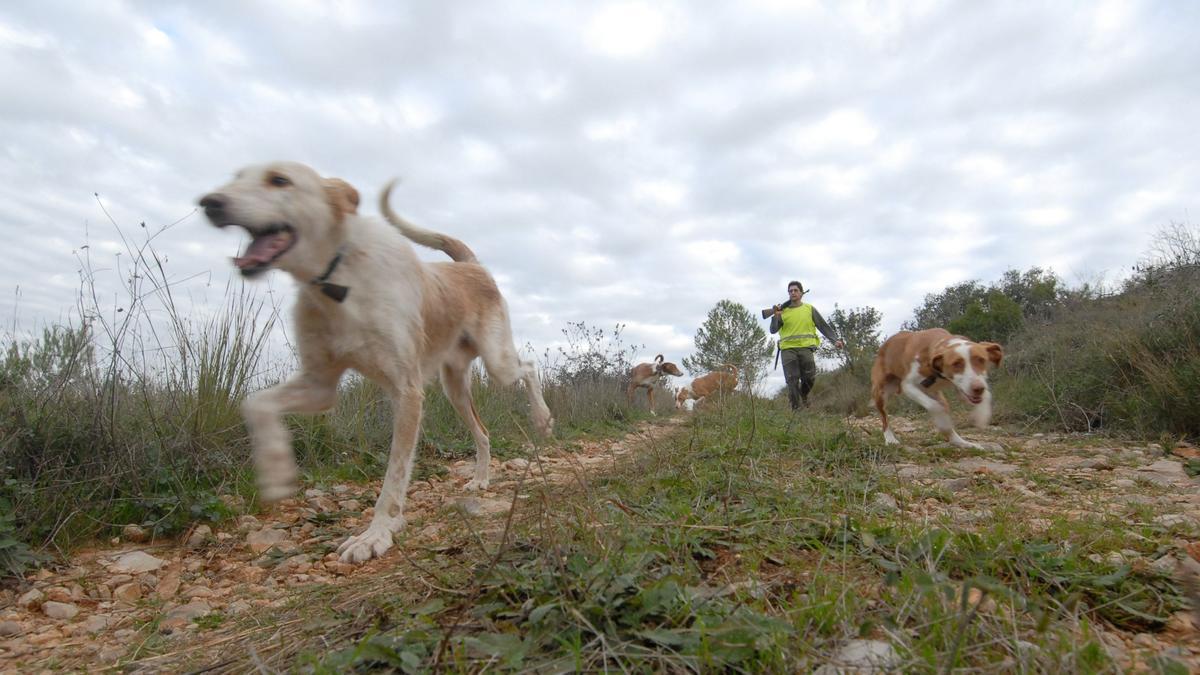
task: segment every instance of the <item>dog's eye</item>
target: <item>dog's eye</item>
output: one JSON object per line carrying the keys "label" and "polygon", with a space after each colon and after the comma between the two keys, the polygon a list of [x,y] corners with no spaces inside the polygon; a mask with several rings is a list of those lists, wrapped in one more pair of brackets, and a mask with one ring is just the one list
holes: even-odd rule
{"label": "dog's eye", "polygon": [[269,178],[269,182],[272,186],[279,187],[286,187],[291,185],[293,183],[287,177],[279,174],[274,174]]}

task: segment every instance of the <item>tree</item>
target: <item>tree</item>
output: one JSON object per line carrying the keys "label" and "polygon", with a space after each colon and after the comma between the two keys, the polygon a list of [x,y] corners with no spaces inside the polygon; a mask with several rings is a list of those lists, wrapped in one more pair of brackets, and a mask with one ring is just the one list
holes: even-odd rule
{"label": "tree", "polygon": [[880,346],[880,333],[881,313],[871,306],[841,310],[835,303],[835,308],[826,320],[837,336],[841,337],[845,343],[844,349],[839,350],[830,342],[823,340],[816,353],[822,357],[837,360],[841,366],[853,371],[863,368],[869,369],[873,359]]}
{"label": "tree", "polygon": [[904,323],[902,327],[907,330],[921,330],[938,327],[945,327],[953,320],[963,315],[972,303],[983,302],[988,291],[976,279],[947,287],[941,294],[926,294],[922,305],[914,311],[914,320]]}
{"label": "tree", "polygon": [[951,333],[963,335],[975,341],[992,341],[1003,342],[1020,328],[1023,323],[1021,307],[1018,303],[998,291],[991,291],[984,302],[974,301],[962,316],[950,322],[946,327]]}
{"label": "tree", "polygon": [[1023,273],[1013,269],[1007,270],[1003,275],[999,283],[991,288],[999,291],[1019,306],[1023,317],[1028,320],[1047,321],[1061,304],[1063,293],[1060,279],[1051,271],[1037,267],[1033,267]]}
{"label": "tree", "polygon": [[765,373],[775,349],[768,339],[766,333],[753,316],[743,305],[730,300],[721,300],[709,311],[706,319],[696,333],[695,338],[696,353],[682,360],[683,366],[692,374],[701,374],[715,370],[723,364],[729,363],[738,367],[741,381],[746,387],[752,387]]}

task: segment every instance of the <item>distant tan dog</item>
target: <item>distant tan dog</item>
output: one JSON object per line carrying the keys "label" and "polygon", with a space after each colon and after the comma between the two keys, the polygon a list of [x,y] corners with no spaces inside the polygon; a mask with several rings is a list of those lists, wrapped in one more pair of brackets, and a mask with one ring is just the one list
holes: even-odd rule
{"label": "distant tan dog", "polygon": [[[295,493],[298,474],[289,433],[280,418],[284,413],[317,413],[333,407],[341,375],[352,368],[379,384],[392,398],[394,425],[388,468],[370,523],[364,532],[348,539],[338,548],[342,561],[359,562],[384,554],[392,545],[392,534],[404,526],[403,510],[419,430],[425,382],[438,375],[444,391],[472,433],[476,448],[476,466],[467,490],[487,488],[491,440],[471,401],[471,362],[480,355],[491,378],[504,385],[524,381],[535,428],[548,435],[553,424],[534,364],[520,359],[514,346],[506,304],[491,276],[462,241],[417,227],[394,214],[388,204],[391,184],[381,193],[380,208],[391,224],[357,215],[358,193],[341,179],[323,178],[305,165],[282,162],[242,169],[231,182],[199,200],[209,220],[218,227],[234,225],[247,229],[253,240],[234,263],[247,278],[277,267],[298,281],[294,318],[300,370],[284,383],[251,395],[242,405],[254,449],[261,498],[270,503]],[[446,252],[455,262],[423,263],[408,240]]]}
{"label": "distant tan dog", "polygon": [[659,353],[652,363],[640,363],[630,371],[630,383],[627,390],[627,399],[632,406],[635,391],[640,388],[644,388],[647,393],[649,408],[652,415],[656,414],[654,410],[654,388],[661,380],[664,375],[669,375],[678,377],[684,375],[677,365],[671,362],[665,362],[663,355]]}
{"label": "distant tan dog", "polygon": [[971,418],[974,426],[985,428],[991,419],[991,394],[987,379],[988,371],[1001,363],[1004,349],[998,344],[990,342],[975,343],[964,337],[952,335],[944,329],[936,328],[916,332],[902,331],[889,338],[881,347],[872,369],[872,393],[875,406],[880,415],[886,444],[896,444],[898,440],[888,426],[886,406],[889,397],[900,392],[923,407],[930,413],[937,428],[956,447],[981,449],[980,445],[965,440],[954,430],[947,401],[941,390],[951,388],[973,407]]}
{"label": "distant tan dog", "polygon": [[720,369],[694,379],[691,384],[680,389],[676,396],[676,409],[683,409],[685,402],[690,399],[696,400],[698,405],[709,397],[716,394],[722,397],[729,394],[737,387],[738,370],[733,364],[723,364]]}

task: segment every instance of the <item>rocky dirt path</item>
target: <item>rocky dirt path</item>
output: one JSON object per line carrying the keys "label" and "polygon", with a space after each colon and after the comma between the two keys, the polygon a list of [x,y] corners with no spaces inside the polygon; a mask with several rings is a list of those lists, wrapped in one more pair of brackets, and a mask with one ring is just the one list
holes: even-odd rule
{"label": "rocky dirt path", "polygon": [[[367,525],[381,481],[306,489],[302,497],[285,500],[269,512],[244,516],[214,527],[199,525],[178,540],[138,543],[144,536],[133,528],[115,545],[78,552],[61,571],[42,570],[30,577],[25,587],[0,597],[0,673],[76,670],[89,671],[117,668],[147,672],[173,669],[167,656],[193,648],[212,649],[234,638],[220,635],[221,623],[292,602],[297,588],[341,587],[397,567],[403,554],[396,546],[381,558],[359,565],[343,564],[332,550],[346,537]],[[490,489],[474,494],[461,489],[472,474],[473,461],[454,462],[445,477],[412,482],[406,507],[408,546],[436,547],[454,509],[477,522],[481,532],[497,525],[511,509],[516,482],[523,479],[523,499],[534,486],[583,484],[586,475],[610,468],[631,450],[677,430],[682,416],[655,423],[644,423],[623,438],[611,441],[575,441],[541,452],[539,462],[525,459],[493,460]]]}
{"label": "rocky dirt path", "polygon": [[[1087,556],[1092,562],[1160,572],[1176,579],[1184,589],[1200,587],[1200,478],[1186,471],[1190,460],[1200,460],[1200,450],[1187,443],[1135,443],[1092,434],[1016,433],[995,428],[984,431],[966,428],[962,435],[983,445],[983,450],[958,450],[941,442],[926,421],[892,417],[892,426],[906,448],[899,462],[881,467],[899,480],[896,494],[876,493],[875,506],[901,519],[967,531],[985,528],[996,513],[1025,523],[1031,533],[1051,540],[1065,527],[1094,534],[1096,539],[1116,537],[1123,543],[1121,550]],[[1200,596],[1192,597],[1192,611],[1177,611],[1162,632],[1130,633],[1099,622],[1091,627],[1123,670],[1157,672],[1151,662],[1158,657],[1168,657],[1188,666],[1189,672],[1200,673]],[[853,427],[879,436],[877,418],[850,419]]]}
{"label": "rocky dirt path", "polygon": [[[65,569],[35,573],[19,592],[0,597],[0,673],[120,668],[140,672],[179,670],[181,663],[212,663],[222,648],[238,651],[255,640],[279,639],[279,623],[246,629],[259,616],[285,607],[299,596],[318,599],[322,588],[340,591],[344,603],[369,594],[372,583],[424,583],[399,547],[359,567],[341,563],[331,551],[347,536],[366,526],[380,483],[323,485],[264,514],[246,515],[216,527],[198,526],[177,541],[126,543],[77,553]],[[893,488],[873,496],[878,508],[900,519],[966,530],[983,527],[994,514],[1019,512],[1032,531],[1050,536],[1065,523],[1116,531],[1129,545],[1095,561],[1161,571],[1178,579],[1200,579],[1200,479],[1189,476],[1186,466],[1200,451],[1183,443],[1167,447],[1090,435],[1033,434],[1010,430],[967,431],[964,436],[984,442],[985,450],[961,450],[941,444],[925,421],[892,417],[893,428],[907,445],[898,462],[878,466]],[[647,423],[622,439],[604,442],[582,441],[543,451],[539,465],[520,458],[494,462],[491,490],[476,495],[463,492],[472,465],[460,460],[444,477],[414,482],[408,495],[406,546],[438,550],[455,522],[467,519],[484,534],[502,530],[518,481],[525,475],[524,487],[586,485],[586,476],[610,469],[627,454],[679,429],[685,417],[677,416],[665,422]],[[1097,623],[1090,628],[1124,670],[1144,671],[1155,656],[1167,656],[1200,673],[1200,621],[1188,612],[1177,612],[1162,632],[1132,633]],[[850,425],[878,440],[877,419],[849,420]]]}

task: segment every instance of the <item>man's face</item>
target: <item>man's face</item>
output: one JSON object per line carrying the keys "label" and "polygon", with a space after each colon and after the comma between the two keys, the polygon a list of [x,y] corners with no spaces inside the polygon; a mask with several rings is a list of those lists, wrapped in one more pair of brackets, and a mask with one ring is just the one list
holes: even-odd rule
{"label": "man's face", "polygon": [[791,301],[796,301],[800,300],[801,296],[801,292],[799,287],[795,286],[790,286],[788,290],[789,297]]}

